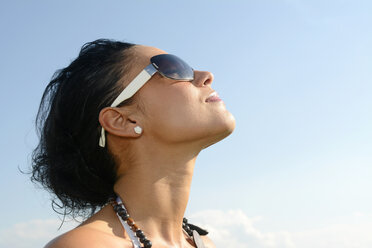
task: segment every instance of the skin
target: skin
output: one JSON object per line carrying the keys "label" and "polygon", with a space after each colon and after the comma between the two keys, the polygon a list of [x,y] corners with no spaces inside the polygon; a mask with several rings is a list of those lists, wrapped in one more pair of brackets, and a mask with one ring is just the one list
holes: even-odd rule
{"label": "skin", "polygon": [[[99,121],[106,131],[108,148],[114,155],[119,166],[117,171],[118,179],[114,187],[115,192],[121,197],[132,218],[151,241],[154,247],[167,247],[178,248],[195,247],[192,241],[187,239],[182,230],[182,222],[189,197],[191,183],[196,159],[201,150],[221,140],[230,134],[235,129],[235,119],[222,102],[205,102],[212,91],[213,76],[210,72],[202,71],[195,71],[195,79],[191,82],[177,81],[165,78],[157,73],[134,95],[136,104],[117,108],[106,107],[100,112]],[[78,227],[52,240],[46,247],[50,248],[101,247],[132,247],[132,243],[122,227],[111,206],[107,205]],[[135,62],[128,76],[128,83],[145,67],[149,64],[151,56],[166,53],[158,48],[143,46],[136,46],[130,49]],[[205,245],[210,248],[215,247],[212,241],[206,236],[202,236]],[[136,126],[142,127],[143,131],[140,135],[133,131]]]}

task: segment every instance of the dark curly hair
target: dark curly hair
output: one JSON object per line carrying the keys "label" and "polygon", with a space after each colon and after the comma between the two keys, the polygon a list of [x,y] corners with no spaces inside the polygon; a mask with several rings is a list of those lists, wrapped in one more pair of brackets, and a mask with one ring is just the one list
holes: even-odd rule
{"label": "dark curly hair", "polygon": [[[40,139],[39,143],[32,153],[32,163],[31,182],[38,183],[53,194],[52,206],[54,211],[65,216],[70,215],[74,218],[78,216],[85,217],[93,215],[96,210],[104,205],[114,193],[113,187],[116,180],[116,166],[114,158],[107,149],[98,145],[101,127],[98,118],[101,109],[110,105],[123,89],[123,81],[133,58],[130,49],[134,44],[104,39],[100,39],[84,44],[77,58],[67,67],[56,71],[43,94],[36,118],[36,129]],[[133,97],[123,102],[120,106],[133,104]]]}

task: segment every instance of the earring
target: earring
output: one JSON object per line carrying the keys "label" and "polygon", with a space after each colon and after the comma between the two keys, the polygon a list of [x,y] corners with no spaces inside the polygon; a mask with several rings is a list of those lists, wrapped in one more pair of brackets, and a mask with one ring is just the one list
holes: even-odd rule
{"label": "earring", "polygon": [[142,133],[142,128],[140,126],[136,126],[134,129],[135,133],[140,134]]}

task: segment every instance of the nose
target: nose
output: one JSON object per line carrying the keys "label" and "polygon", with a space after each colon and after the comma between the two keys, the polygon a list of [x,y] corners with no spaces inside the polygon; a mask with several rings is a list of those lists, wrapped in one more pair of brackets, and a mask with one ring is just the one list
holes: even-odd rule
{"label": "nose", "polygon": [[212,84],[213,80],[214,80],[214,76],[211,72],[205,71],[196,71],[195,69],[194,74],[194,80],[192,81],[195,86],[202,87]]}

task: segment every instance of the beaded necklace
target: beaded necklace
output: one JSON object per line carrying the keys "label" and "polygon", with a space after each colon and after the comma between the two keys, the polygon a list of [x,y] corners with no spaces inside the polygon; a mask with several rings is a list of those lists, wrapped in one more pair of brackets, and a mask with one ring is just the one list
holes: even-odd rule
{"label": "beaded necklace", "polygon": [[[140,248],[152,248],[152,242],[147,238],[143,232],[129,215],[122,201],[118,195],[116,198],[110,198],[109,202],[113,207],[114,210],[121,219],[123,221],[128,224],[130,229],[126,231],[133,231],[134,235],[130,235],[132,240],[133,240],[136,236],[143,245],[144,246]],[[183,217],[182,227],[184,231],[189,237],[189,238],[193,240],[197,248],[205,248],[204,244],[199,234],[196,230],[199,230],[205,234],[207,233],[206,231],[188,223],[187,219]]]}

